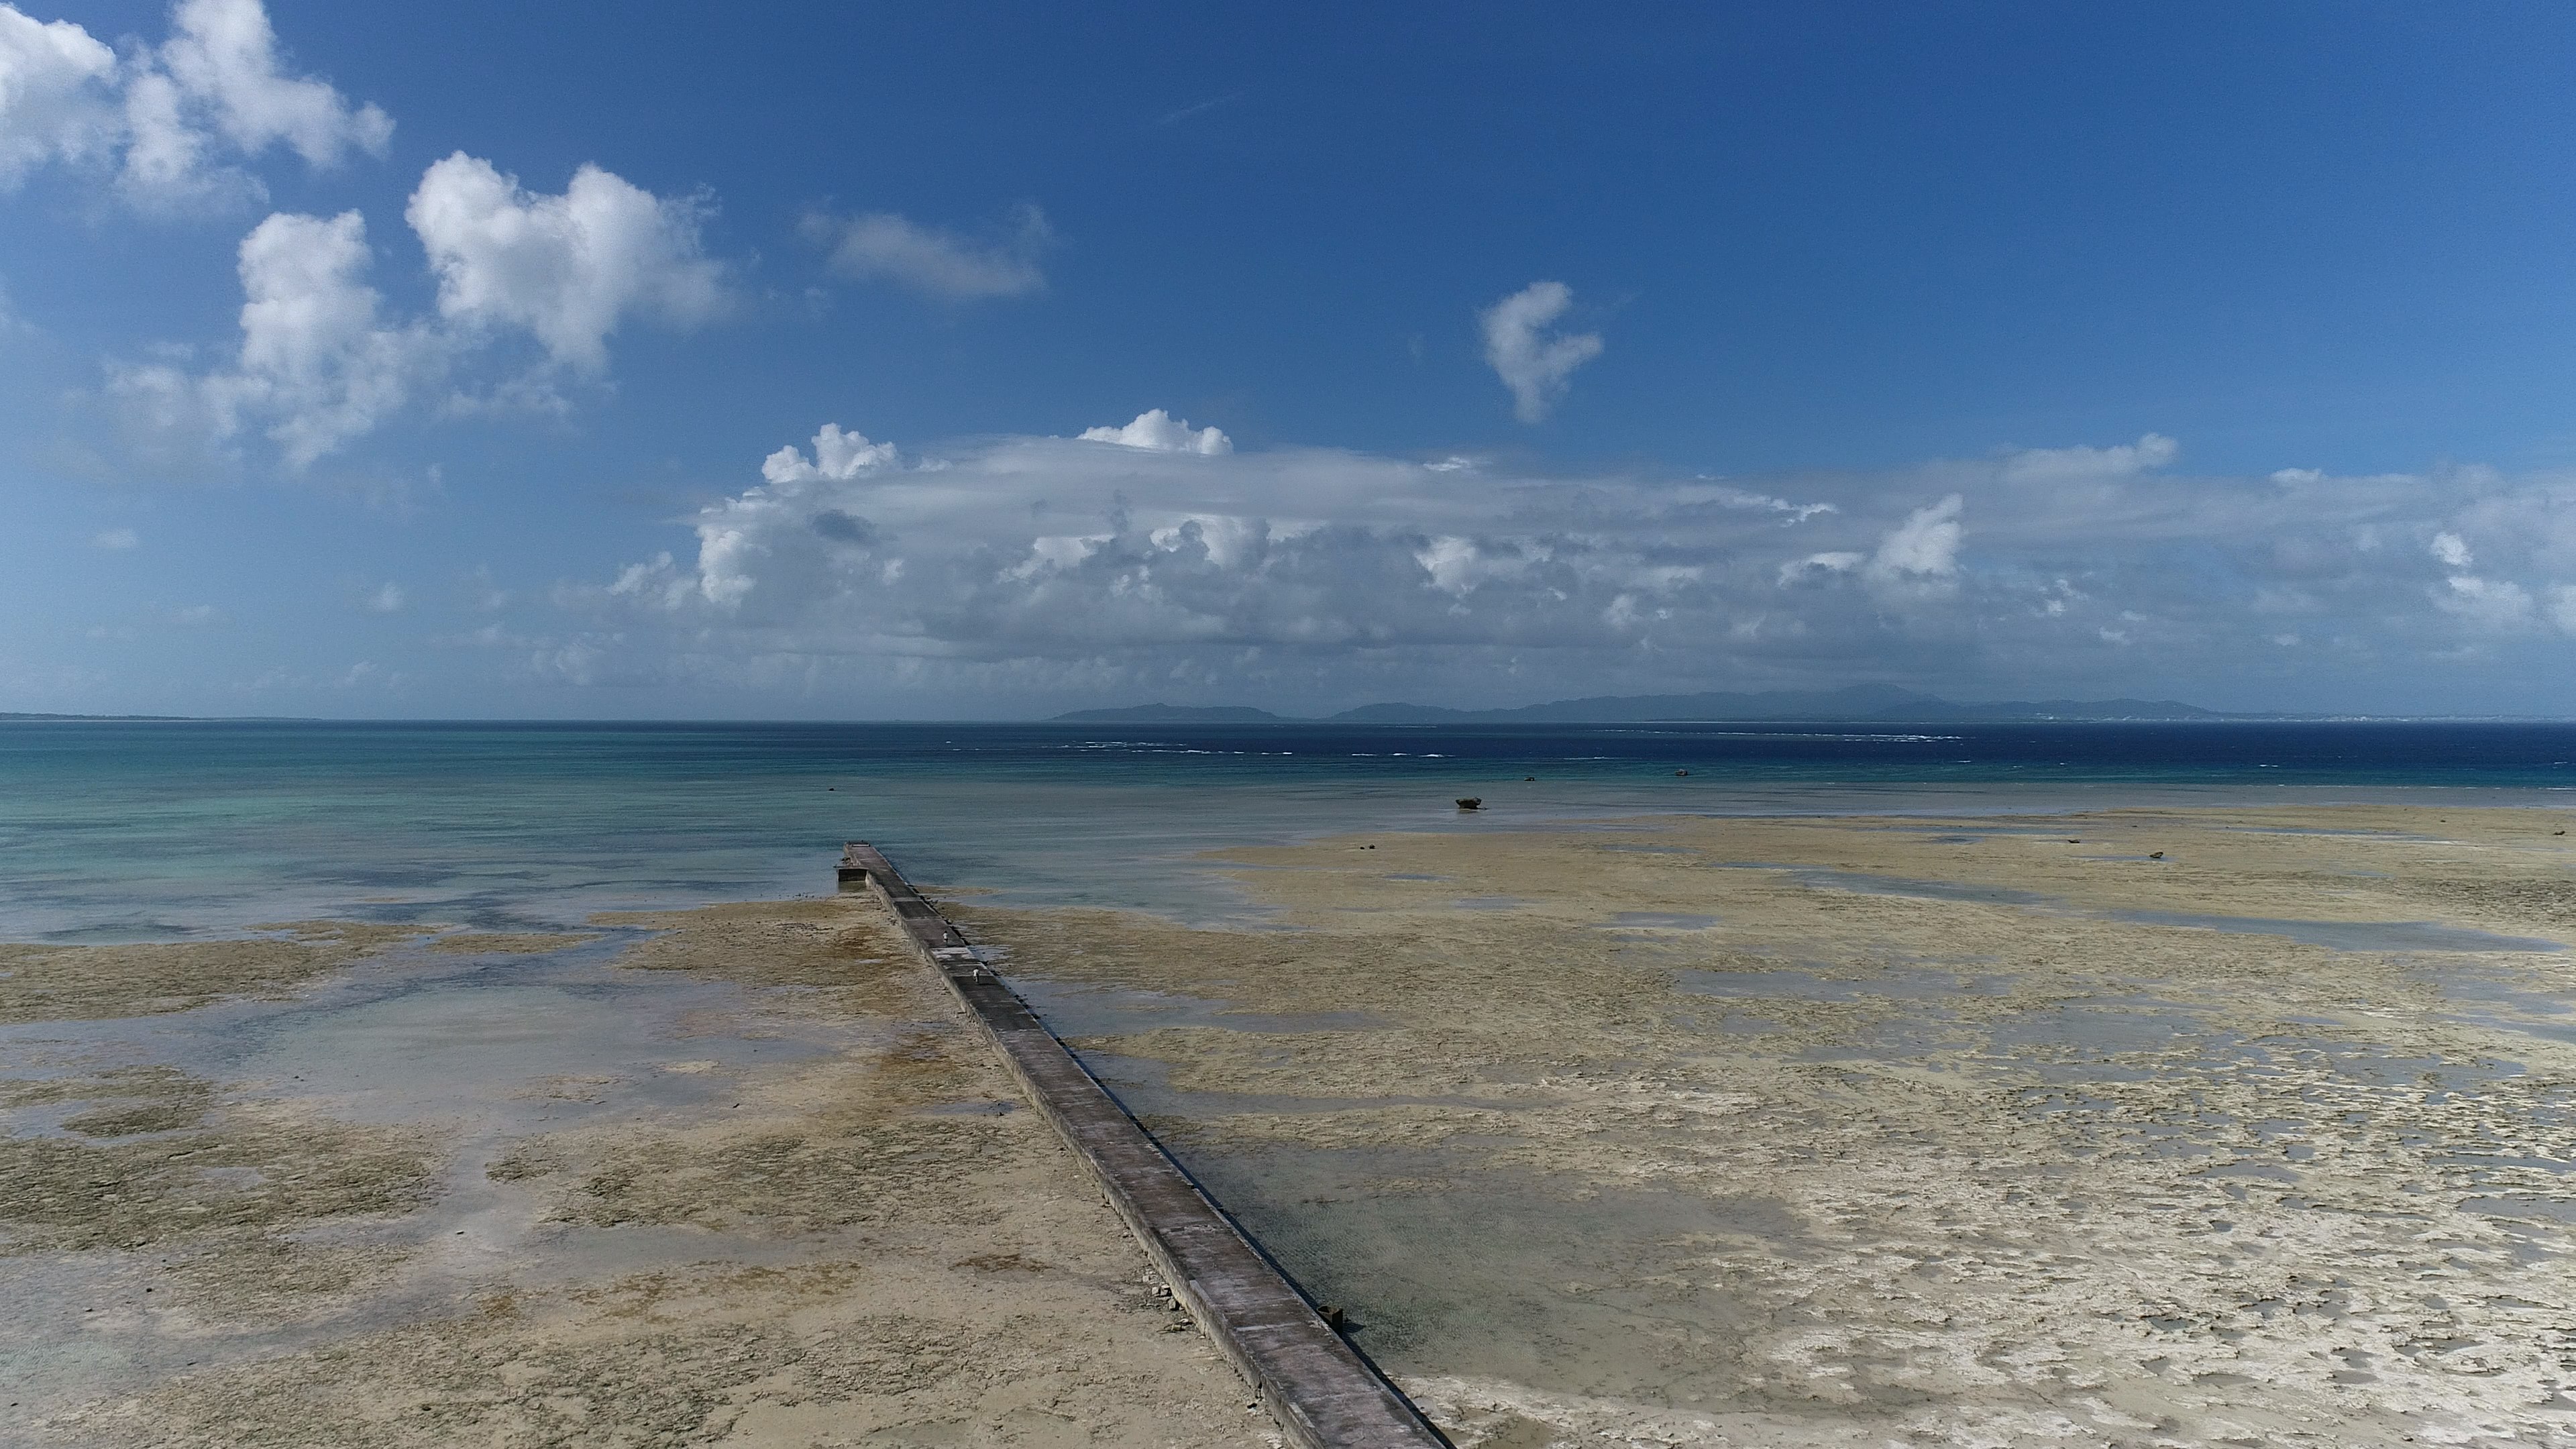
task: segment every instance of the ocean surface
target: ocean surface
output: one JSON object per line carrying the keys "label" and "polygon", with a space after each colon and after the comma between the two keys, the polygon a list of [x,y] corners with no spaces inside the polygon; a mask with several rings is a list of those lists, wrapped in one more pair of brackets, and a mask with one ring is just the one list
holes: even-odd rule
{"label": "ocean surface", "polygon": [[[1010,904],[1122,906],[1215,920],[1232,909],[1231,887],[1190,862],[1207,849],[1361,829],[1486,829],[1648,812],[1995,812],[2171,802],[2473,798],[2482,803],[2563,803],[2576,785],[2576,724],[2049,724],[1905,726],[1776,723],[1541,726],[365,723],[229,722],[0,722],[0,940],[68,942],[172,940],[232,934],[257,923],[327,917],[458,922],[490,929],[579,924],[589,913],[829,891],[840,841],[869,839],[923,884],[985,888]],[[1470,794],[1487,807],[1469,816],[1453,803]]]}

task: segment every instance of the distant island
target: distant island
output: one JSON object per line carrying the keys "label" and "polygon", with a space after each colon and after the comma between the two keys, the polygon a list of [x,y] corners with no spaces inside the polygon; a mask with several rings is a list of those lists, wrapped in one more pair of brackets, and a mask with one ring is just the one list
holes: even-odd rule
{"label": "distant island", "polygon": [[1466,710],[1405,703],[1370,704],[1319,718],[1300,718],[1242,706],[1198,707],[1161,704],[1073,711],[1055,716],[1051,722],[1154,724],[1352,723],[1357,724],[1742,722],[1794,720],[1891,723],[2094,721],[2165,722],[2315,718],[2301,715],[2226,713],[2176,701],[2132,699],[1957,702],[1893,686],[1859,685],[1831,691],[1788,691],[1589,697],[1507,709]]}
{"label": "distant island", "polygon": [[23,722],[190,722],[196,717],[133,714],[119,715],[104,715],[0,711],[0,722],[18,721]]}

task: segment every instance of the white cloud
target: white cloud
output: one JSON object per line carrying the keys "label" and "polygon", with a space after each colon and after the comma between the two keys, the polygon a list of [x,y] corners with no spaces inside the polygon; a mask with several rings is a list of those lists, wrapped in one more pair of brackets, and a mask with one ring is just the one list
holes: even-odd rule
{"label": "white cloud", "polygon": [[2178,454],[2179,444],[2170,437],[2148,432],[2134,443],[2104,447],[2077,446],[2051,449],[2020,449],[2005,455],[2004,474],[2010,481],[2083,481],[2125,478],[2170,464]]}
{"label": "white cloud", "polygon": [[1220,456],[1232,452],[1232,441],[1220,430],[1212,426],[1193,432],[1187,420],[1174,420],[1164,409],[1149,409],[1124,427],[1097,426],[1080,433],[1080,441],[1103,442],[1152,451],[1193,453],[1208,456]]}
{"label": "white cloud", "polygon": [[2322,470],[2314,468],[2282,468],[2271,473],[2269,477],[2272,482],[2286,486],[2312,484],[2323,480],[2325,475]]}
{"label": "white cloud", "polygon": [[438,278],[438,310],[449,322],[468,329],[525,328],[555,362],[592,376],[606,370],[608,338],[628,315],[643,315],[683,329],[710,321],[730,303],[720,264],[701,255],[699,229],[705,206],[696,200],[660,198],[594,165],[581,166],[562,195],[532,194],[487,161],[459,151],[429,167],[405,210]]}
{"label": "white cloud", "polygon": [[72,22],[37,23],[14,6],[0,4],[0,187],[16,186],[30,170],[54,160],[76,165],[115,162],[115,186],[129,201],[154,209],[208,202],[255,202],[267,196],[265,184],[240,166],[283,143],[314,168],[334,167],[353,151],[382,156],[394,123],[374,104],[354,105],[326,81],[288,71],[261,0],[183,0],[172,12],[172,35],[161,45],[138,47],[120,62],[107,46]]}
{"label": "white cloud", "polygon": [[1883,539],[1865,567],[1869,576],[1882,581],[1947,579],[1958,573],[1957,553],[1963,536],[1963,497],[1955,493],[1915,511]]}
{"label": "white cloud", "polygon": [[[707,320],[727,304],[720,265],[698,255],[697,203],[659,199],[594,166],[582,167],[563,196],[531,196],[487,163],[459,152],[429,167],[407,210],[438,276],[441,318],[392,319],[368,277],[372,259],[363,218],[353,210],[328,219],[280,212],[264,220],[239,246],[241,344],[233,365],[198,375],[170,363],[111,365],[109,386],[141,438],[222,443],[261,424],[290,467],[301,469],[385,423],[463,364],[482,358],[513,329],[525,329],[554,365],[595,376],[607,368],[607,339],[627,316],[641,314],[683,326]],[[505,408],[563,409],[551,373],[544,368],[491,385],[483,398],[451,398],[449,411],[467,413]]]}
{"label": "white cloud", "polygon": [[2557,585],[2549,591],[2549,612],[2551,621],[2561,630],[2570,634],[2576,634],[2576,585]]}
{"label": "white cloud", "polygon": [[774,485],[821,479],[844,480],[856,476],[859,472],[893,462],[898,454],[892,444],[874,444],[857,431],[845,432],[836,424],[826,423],[814,437],[811,461],[791,444],[772,453],[763,463],[763,476]]}
{"label": "white cloud", "polygon": [[496,612],[508,606],[513,598],[512,592],[496,583],[488,564],[477,567],[463,580],[468,607],[481,612]]}
{"label": "white cloud", "polygon": [[1867,556],[1857,551],[1823,551],[1785,562],[1778,567],[1776,578],[1779,586],[1786,587],[1821,577],[1847,573],[1859,567]]}
{"label": "white cloud", "polygon": [[117,61],[111,49],[68,20],[42,24],[11,5],[0,5],[0,188],[15,188],[30,171],[54,160],[78,162],[111,149],[118,133],[112,93]]}
{"label": "white cloud", "polygon": [[2463,539],[2456,533],[2445,531],[2436,534],[2430,546],[2431,555],[2448,568],[2465,569],[2472,566],[2473,560],[2471,552]]}
{"label": "white cloud", "polygon": [[[283,71],[275,36],[260,0],[183,0],[173,15],[175,35],[156,53],[157,67],[142,70],[129,82],[127,116],[131,139],[119,185],[140,196],[180,198],[210,189],[231,189],[234,174],[210,170],[206,162],[219,140],[247,158],[283,142],[316,169],[336,165],[352,150],[382,156],[389,143],[394,123],[375,105],[353,106],[328,82]],[[250,181],[250,195],[264,197],[264,189]]]}
{"label": "white cloud", "polygon": [[2487,628],[2510,628],[2530,622],[2535,611],[2531,594],[2515,583],[2462,575],[2446,579],[2447,589],[2436,594],[2436,602],[2446,610]]}
{"label": "white cloud", "polygon": [[407,593],[398,582],[388,581],[368,593],[362,601],[365,610],[372,613],[389,614],[401,612],[407,605]]}
{"label": "white cloud", "polygon": [[1520,421],[1533,424],[1544,419],[1568,389],[1573,371],[1602,353],[1603,341],[1597,334],[1570,334],[1553,331],[1552,324],[1572,306],[1572,292],[1562,282],[1538,281],[1478,314],[1488,361],[1514,397],[1514,413]]}
{"label": "white cloud", "polygon": [[264,220],[240,245],[238,269],[246,300],[240,314],[242,340],[234,366],[198,378],[166,364],[116,367],[111,373],[111,388],[152,431],[200,431],[215,441],[231,438],[245,425],[262,422],[291,467],[301,468],[379,425],[404,405],[420,383],[444,365],[444,342],[422,325],[389,325],[381,319],[381,296],[364,279],[372,264],[362,217],[352,210],[331,219],[280,213]]}
{"label": "white cloud", "polygon": [[110,551],[130,550],[139,546],[140,538],[137,532],[130,528],[113,528],[98,532],[92,539],[93,546]]}
{"label": "white cloud", "polygon": [[[1487,584],[1515,579],[1548,562],[1551,550],[1545,544],[1516,541],[1479,541],[1459,536],[1442,536],[1414,550],[1414,559],[1430,577],[1432,587],[1462,598]],[[1649,589],[1673,582],[1648,570],[1631,581]]]}
{"label": "white cloud", "polygon": [[891,213],[869,213],[843,219],[818,213],[807,217],[801,229],[809,239],[829,247],[826,264],[838,274],[854,279],[890,281],[935,297],[962,300],[1025,295],[1045,289],[1045,278],[1037,260],[1052,242],[1053,232],[1042,210],[1031,204],[1018,208],[1010,234],[995,242],[980,242]]}

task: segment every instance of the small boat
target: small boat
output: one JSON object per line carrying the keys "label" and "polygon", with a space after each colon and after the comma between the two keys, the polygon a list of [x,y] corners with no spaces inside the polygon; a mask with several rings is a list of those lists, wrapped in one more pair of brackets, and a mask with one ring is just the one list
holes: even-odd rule
{"label": "small boat", "polygon": [[1457,808],[1463,811],[1473,811],[1482,809],[1482,802],[1481,797],[1461,797],[1456,799]]}

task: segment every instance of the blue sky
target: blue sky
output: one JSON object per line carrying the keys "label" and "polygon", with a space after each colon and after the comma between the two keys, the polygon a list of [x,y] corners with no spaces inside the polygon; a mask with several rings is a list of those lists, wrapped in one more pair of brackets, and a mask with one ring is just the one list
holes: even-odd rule
{"label": "blue sky", "polygon": [[561,7],[190,3],[0,8],[0,708],[384,716],[1018,716],[1151,698],[1319,711],[1388,697],[1480,706],[1594,693],[1893,682],[1963,697],[2158,694],[2235,708],[2576,714],[2576,12],[2545,6],[1141,7],[628,6],[608,25]]}

